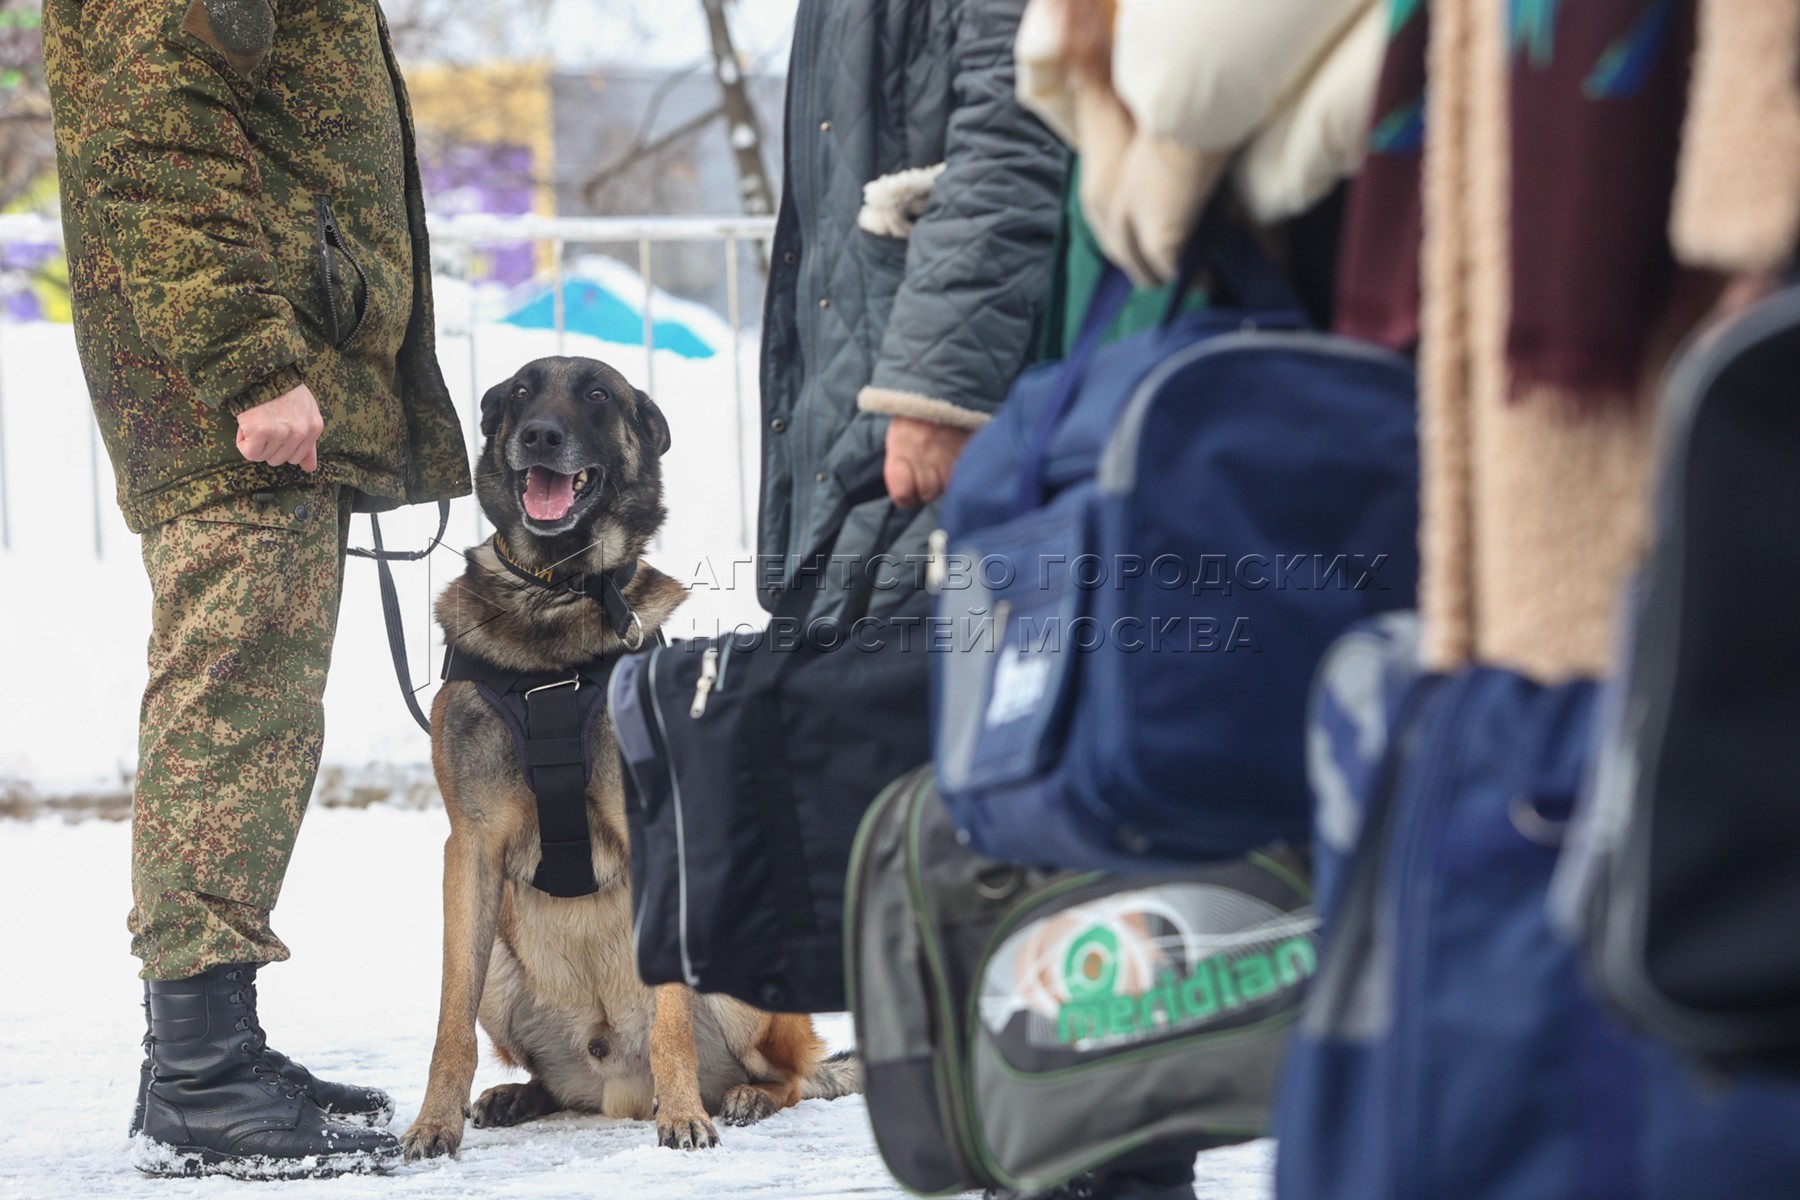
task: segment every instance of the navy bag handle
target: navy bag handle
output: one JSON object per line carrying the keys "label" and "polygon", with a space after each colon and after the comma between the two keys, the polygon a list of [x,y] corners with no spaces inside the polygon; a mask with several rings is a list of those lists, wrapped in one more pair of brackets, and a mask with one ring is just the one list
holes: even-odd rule
{"label": "navy bag handle", "polygon": [[1121,313],[1132,291],[1131,281],[1120,268],[1109,264],[1097,285],[1070,353],[1063,364],[1050,399],[1032,434],[1020,467],[1019,487],[1013,504],[1013,516],[1017,517],[1038,507],[1043,499],[1043,477],[1049,444],[1057,427],[1073,403],[1104,335]]}
{"label": "navy bag handle", "polygon": [[1209,208],[1180,261],[1177,279],[1162,323],[1166,327],[1179,315],[1181,303],[1196,281],[1203,265],[1212,265],[1215,280],[1230,299],[1232,309],[1262,315],[1269,323],[1287,327],[1310,328],[1303,306],[1282,272],[1271,262],[1251,233],[1225,215],[1217,202]]}
{"label": "navy bag handle", "polygon": [[[1303,307],[1280,271],[1271,263],[1250,234],[1225,214],[1218,202],[1209,207],[1183,256],[1162,325],[1165,329],[1178,317],[1183,299],[1192,288],[1203,265],[1209,264],[1239,310],[1264,315],[1266,323],[1285,328],[1308,328]],[[1075,341],[1063,365],[1050,399],[1033,430],[1020,466],[1019,485],[1011,513],[1016,518],[1040,506],[1044,498],[1043,478],[1053,435],[1073,405],[1105,333],[1120,316],[1133,288],[1125,272],[1110,263],[1096,286]]]}

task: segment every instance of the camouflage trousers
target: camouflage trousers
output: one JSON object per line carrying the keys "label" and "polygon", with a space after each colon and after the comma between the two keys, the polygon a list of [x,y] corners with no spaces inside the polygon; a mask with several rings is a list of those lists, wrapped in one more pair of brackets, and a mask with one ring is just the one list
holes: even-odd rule
{"label": "camouflage trousers", "polygon": [[232,496],[148,529],[141,546],[154,597],[148,683],[142,702],[132,848],[133,901],[129,927],[145,979],[181,979],[223,962],[274,962],[289,957],[269,923],[316,776],[323,735],[323,696],[339,609],[353,492],[336,485],[301,485],[276,491]]}

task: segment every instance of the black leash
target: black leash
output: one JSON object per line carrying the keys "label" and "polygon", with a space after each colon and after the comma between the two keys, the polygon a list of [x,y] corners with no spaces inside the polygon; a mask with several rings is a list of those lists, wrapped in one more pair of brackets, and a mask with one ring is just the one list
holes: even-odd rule
{"label": "black leash", "polygon": [[439,501],[439,527],[426,548],[416,551],[386,551],[377,514],[370,513],[373,549],[350,547],[346,549],[346,555],[371,559],[376,562],[383,613],[396,676],[407,708],[421,729],[430,734],[430,722],[417,700],[415,691],[410,684],[404,635],[397,592],[390,565],[394,561],[420,561],[437,549],[446,534],[451,508],[449,501]]}
{"label": "black leash", "polygon": [[[384,619],[395,674],[406,706],[419,727],[429,735],[431,723],[417,700],[408,669],[406,645],[397,591],[389,564],[394,561],[421,561],[439,548],[448,529],[450,502],[439,501],[439,527],[425,548],[415,551],[386,551],[377,514],[370,513],[373,548],[348,547],[345,554],[375,561]],[[637,561],[611,571],[591,574],[575,571],[559,580],[550,569],[532,571],[516,561],[499,536],[495,535],[497,557],[509,571],[527,581],[550,590],[585,596],[600,606],[614,632],[630,651],[641,647],[645,640],[642,622],[624,598],[623,590],[636,574]],[[660,630],[656,640],[663,642]]]}

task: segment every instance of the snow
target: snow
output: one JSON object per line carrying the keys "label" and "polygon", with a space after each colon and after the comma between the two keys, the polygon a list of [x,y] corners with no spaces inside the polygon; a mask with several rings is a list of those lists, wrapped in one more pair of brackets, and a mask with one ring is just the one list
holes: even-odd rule
{"label": "snow", "polygon": [[[143,1017],[126,933],[129,827],[122,822],[0,821],[0,910],[8,914],[3,944],[6,978],[0,997],[0,1200],[86,1200],[90,1197],[151,1197],[166,1200],[246,1195],[231,1180],[167,1181],[141,1177],[129,1164],[125,1129],[135,1088]],[[409,1124],[421,1102],[435,1025],[439,962],[441,842],[448,829],[443,813],[378,806],[362,810],[320,809],[308,815],[275,923],[295,958],[265,969],[260,979],[262,1017],[274,1045],[324,1076],[386,1087],[398,1100],[397,1131]],[[282,1184],[281,1200],[411,1197],[569,1198],[614,1195],[644,1200],[696,1197],[901,1197],[874,1150],[862,1100],[807,1101],[750,1129],[720,1128],[720,1148],[684,1153],[657,1147],[649,1124],[564,1114],[508,1130],[469,1130],[459,1157],[406,1166],[389,1176]],[[1263,1200],[1270,1146],[1257,1143],[1200,1156],[1201,1200]],[[475,1091],[521,1076],[494,1061],[484,1040]],[[849,1044],[848,1020],[820,1017],[821,1029],[834,1046]]]}
{"label": "snow", "polygon": [[[351,559],[330,683],[322,783],[302,834],[275,924],[296,957],[264,973],[263,1014],[276,1046],[325,1075],[388,1087],[400,1102],[396,1130],[410,1122],[421,1100],[435,1023],[441,929],[440,848],[448,828],[427,769],[428,744],[396,696],[371,564]],[[126,793],[132,771],[150,603],[135,539],[117,514],[104,453],[97,446],[69,327],[0,325],[0,382],[12,547],[0,550],[0,799]],[[151,1181],[129,1167],[124,1132],[135,1087],[142,1016],[127,935],[129,827],[123,823],[0,819],[0,943],[0,1200],[76,1200],[109,1196],[202,1197],[244,1195],[231,1180]],[[510,1130],[470,1130],[460,1158],[406,1167],[389,1177],[283,1184],[286,1197],[543,1197],[900,1197],[875,1152],[860,1098],[807,1102],[752,1129],[722,1129],[719,1150],[686,1155],[657,1148],[648,1125],[564,1115]],[[672,630],[685,637],[761,620],[743,558],[756,497],[756,345],[747,338],[704,361],[657,354],[653,382],[642,350],[569,335],[563,348],[608,359],[656,397],[672,425],[674,448],[665,463],[670,521],[649,558],[695,588]],[[468,336],[473,296],[446,280],[440,285],[441,357],[467,424],[473,398],[528,359],[558,350],[555,334],[482,323]],[[397,566],[413,676],[428,701],[438,662],[428,604],[461,564],[454,550],[486,536],[470,500],[455,504],[448,546],[422,564]],[[1207,1200],[1257,1200],[1266,1193],[1269,1147],[1264,1142],[1202,1156],[1199,1195]],[[383,521],[389,546],[420,546],[436,521],[432,511],[407,511]],[[516,1077],[484,1055],[476,1090]],[[821,1022],[834,1046],[849,1043],[846,1018]],[[366,545],[367,523],[358,518],[352,538]]]}

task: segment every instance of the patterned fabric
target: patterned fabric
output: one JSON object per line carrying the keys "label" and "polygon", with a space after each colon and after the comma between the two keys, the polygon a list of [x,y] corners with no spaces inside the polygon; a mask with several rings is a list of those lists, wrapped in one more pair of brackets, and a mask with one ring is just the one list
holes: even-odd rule
{"label": "patterned fabric", "polygon": [[[1506,344],[1512,394],[1546,384],[1573,392],[1582,406],[1629,403],[1637,396],[1649,346],[1660,331],[1693,318],[1685,309],[1700,290],[1680,287],[1667,230],[1693,37],[1694,0],[1506,0],[1484,19],[1503,18],[1508,65],[1510,317]],[[1391,0],[1390,47],[1377,97],[1369,158],[1353,192],[1340,277],[1339,330],[1401,349],[1417,342],[1419,327],[1420,155],[1426,124],[1427,0]]]}
{"label": "patterned fabric", "polygon": [[1684,300],[1667,232],[1693,41],[1694,0],[1510,0],[1511,241],[1512,287],[1507,353],[1515,396],[1540,383],[1575,389],[1590,403],[1635,403],[1650,342]]}
{"label": "patterned fabric", "polygon": [[145,979],[183,979],[218,963],[284,961],[289,953],[268,924],[316,775],[323,734],[322,700],[337,619],[352,495],[339,484],[306,484],[266,493],[228,497],[147,530],[141,543],[154,603],[148,679],[141,715],[138,780],[134,805],[132,870],[134,907],[128,922]]}
{"label": "patterned fabric", "polygon": [[381,12],[370,0],[183,0],[45,0],[44,29],[75,325],[87,382],[116,473],[120,504],[135,531],[230,494],[297,483],[300,471],[245,462],[235,448],[235,414],[306,381],[325,419],[317,480],[355,486],[375,508],[465,494],[470,486],[461,429],[436,362],[425,224],[409,111]]}
{"label": "patterned fabric", "polygon": [[1413,349],[1419,340],[1422,221],[1421,173],[1425,108],[1428,17],[1426,0],[1390,0],[1388,48],[1377,87],[1367,159],[1349,191],[1339,268],[1335,325],[1338,332],[1405,352]]}

